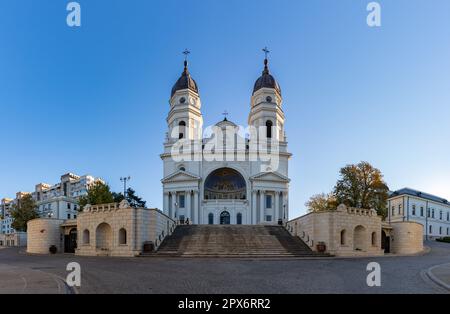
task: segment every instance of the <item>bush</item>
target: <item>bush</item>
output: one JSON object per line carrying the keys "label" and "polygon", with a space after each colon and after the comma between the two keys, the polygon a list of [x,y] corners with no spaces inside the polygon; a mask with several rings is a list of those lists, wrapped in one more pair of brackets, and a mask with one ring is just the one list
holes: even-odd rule
{"label": "bush", "polygon": [[450,243],[450,237],[442,237],[444,238],[440,238],[436,239],[436,241],[441,242]]}

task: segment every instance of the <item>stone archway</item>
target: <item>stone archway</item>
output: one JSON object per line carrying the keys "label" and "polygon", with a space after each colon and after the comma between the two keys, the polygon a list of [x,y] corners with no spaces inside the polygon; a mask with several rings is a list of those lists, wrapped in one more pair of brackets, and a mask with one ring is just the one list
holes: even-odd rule
{"label": "stone archway", "polygon": [[100,250],[110,250],[112,246],[112,230],[110,225],[106,223],[102,223],[97,227],[96,232],[96,248]]}
{"label": "stone archway", "polygon": [[366,229],[364,226],[360,225],[354,228],[353,242],[354,250],[359,251],[367,251],[367,234]]}

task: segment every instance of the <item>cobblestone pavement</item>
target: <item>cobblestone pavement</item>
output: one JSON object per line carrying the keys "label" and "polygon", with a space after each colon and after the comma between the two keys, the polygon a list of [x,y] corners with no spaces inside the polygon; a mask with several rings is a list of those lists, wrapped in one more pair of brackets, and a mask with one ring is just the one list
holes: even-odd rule
{"label": "cobblestone pavement", "polygon": [[[40,276],[47,274],[46,285],[50,284],[49,278],[66,278],[66,265],[70,262],[78,262],[81,266],[82,285],[77,292],[82,293],[172,293],[191,294],[200,293],[211,294],[220,293],[231,294],[250,293],[254,294],[275,293],[449,293],[432,282],[426,275],[426,270],[436,265],[450,263],[450,245],[445,243],[430,242],[425,245],[431,246],[431,252],[423,256],[403,257],[392,256],[373,258],[308,260],[245,260],[223,259],[182,259],[79,257],[72,255],[40,256],[25,254],[23,249],[0,249],[0,293],[17,292],[21,284],[10,290],[7,282],[13,282],[15,273],[17,284],[21,281],[20,276],[38,271]],[[381,265],[382,279],[382,286],[371,288],[366,285],[367,269],[368,262],[377,262]],[[60,288],[40,289],[38,285],[29,285],[26,292],[44,293],[52,291],[65,292]],[[2,276],[9,273],[9,277]]]}

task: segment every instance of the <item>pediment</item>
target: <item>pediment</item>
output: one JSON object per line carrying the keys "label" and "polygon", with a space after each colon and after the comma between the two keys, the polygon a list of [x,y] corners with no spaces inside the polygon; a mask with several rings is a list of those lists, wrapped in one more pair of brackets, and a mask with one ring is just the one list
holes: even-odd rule
{"label": "pediment", "polygon": [[290,181],[290,179],[283,175],[277,172],[262,172],[260,173],[255,175],[251,177],[250,176],[250,180],[255,181],[265,181],[278,182],[289,183]]}
{"label": "pediment", "polygon": [[198,176],[194,174],[190,173],[186,171],[179,170],[174,173],[168,176],[167,176],[160,181],[163,183],[176,182],[195,181],[199,181],[201,178]]}

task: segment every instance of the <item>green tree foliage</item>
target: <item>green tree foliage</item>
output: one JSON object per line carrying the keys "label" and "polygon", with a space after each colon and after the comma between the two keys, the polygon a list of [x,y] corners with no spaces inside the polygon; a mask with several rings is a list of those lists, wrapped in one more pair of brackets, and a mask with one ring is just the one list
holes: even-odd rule
{"label": "green tree foliage", "polygon": [[321,193],[323,194],[318,194],[311,197],[308,202],[306,202],[305,206],[307,207],[310,212],[314,212],[330,210],[335,210],[337,207],[337,201],[333,194],[329,194]]}
{"label": "green tree foliage", "polygon": [[[126,193],[127,195],[126,199],[129,204],[133,207],[138,208],[145,208],[146,206],[146,201],[142,200],[142,198],[137,196],[135,190],[131,189],[133,188],[128,188]],[[123,193],[113,193],[114,197],[114,202],[120,203],[121,201],[125,199]]]}
{"label": "green tree foliage", "polygon": [[356,165],[347,165],[340,170],[340,177],[334,189],[333,193],[339,205],[342,203],[348,206],[369,209],[374,208],[380,216],[386,217],[387,211],[386,205],[389,191],[387,184],[383,180],[383,176],[380,170],[374,167],[367,162],[361,162]]}
{"label": "green tree foliage", "polygon": [[95,182],[88,190],[88,195],[80,197],[79,201],[80,209],[81,210],[88,204],[92,205],[107,204],[115,202],[113,194],[110,189],[108,185],[101,182]]}
{"label": "green tree foliage", "polygon": [[12,227],[17,231],[26,232],[27,230],[27,222],[34,219],[39,218],[39,213],[38,215],[36,204],[31,195],[25,195],[19,200],[18,204],[13,205],[11,212],[11,216],[13,219]]}

